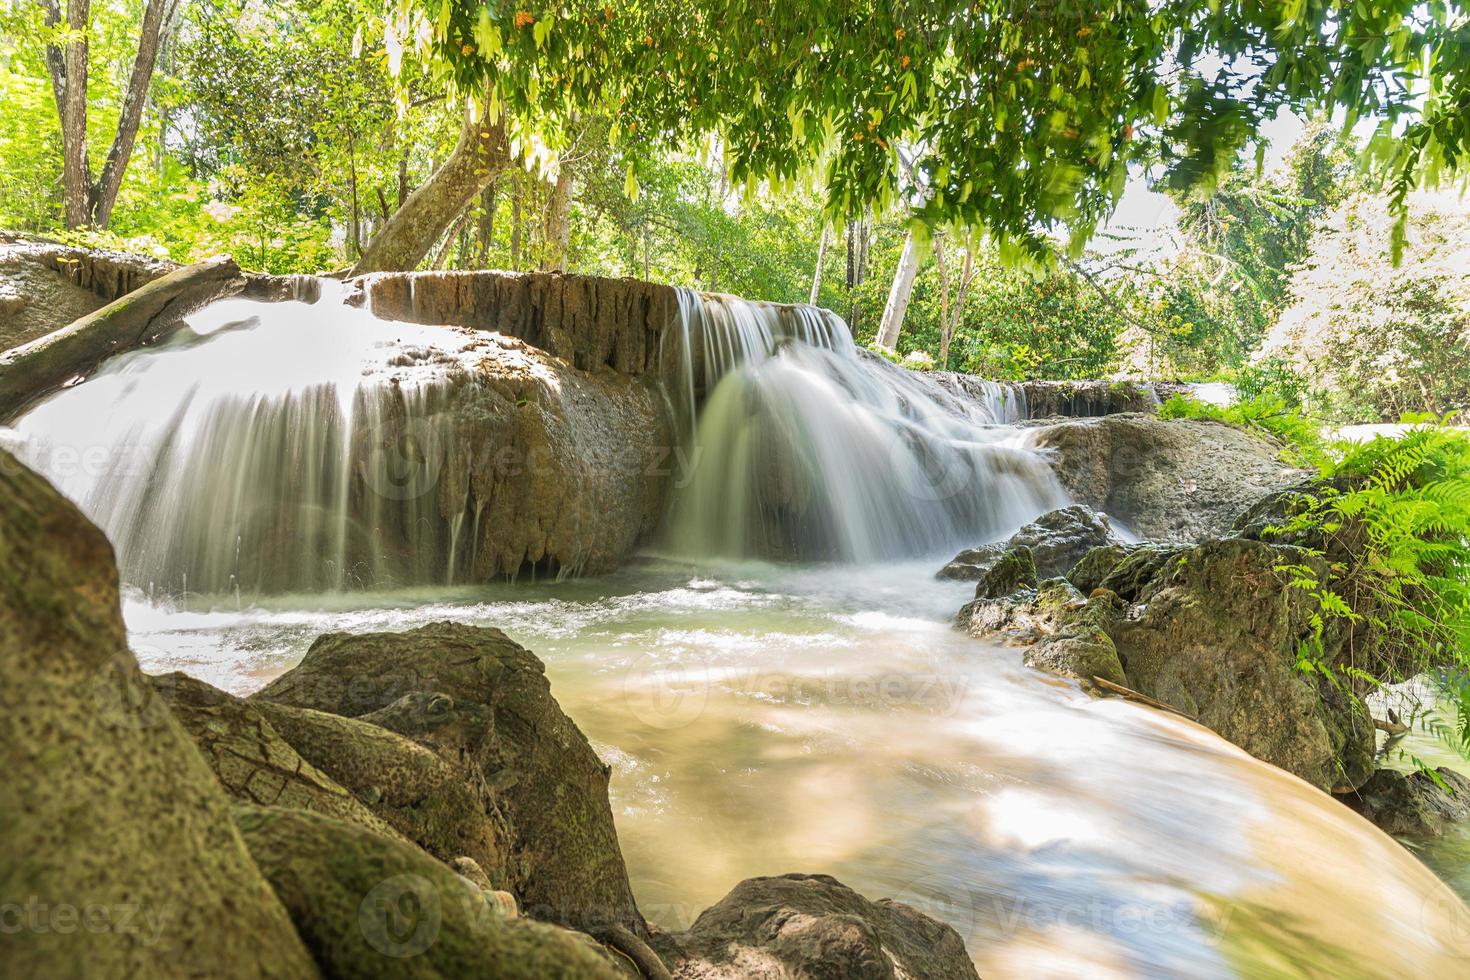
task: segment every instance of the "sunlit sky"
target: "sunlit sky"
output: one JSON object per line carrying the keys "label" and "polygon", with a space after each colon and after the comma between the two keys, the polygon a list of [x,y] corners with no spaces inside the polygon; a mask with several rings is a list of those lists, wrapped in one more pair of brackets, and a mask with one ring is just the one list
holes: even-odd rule
{"label": "sunlit sky", "polygon": [[[1155,254],[1168,255],[1177,249],[1176,232],[1177,209],[1165,194],[1150,190],[1146,176],[1140,172],[1132,176],[1113,218],[1097,235],[1088,249],[1096,253],[1106,254],[1122,248],[1136,247]],[[1284,113],[1276,119],[1267,121],[1261,129],[1268,142],[1264,168],[1269,172],[1280,166],[1305,127],[1304,121],[1296,115]]]}

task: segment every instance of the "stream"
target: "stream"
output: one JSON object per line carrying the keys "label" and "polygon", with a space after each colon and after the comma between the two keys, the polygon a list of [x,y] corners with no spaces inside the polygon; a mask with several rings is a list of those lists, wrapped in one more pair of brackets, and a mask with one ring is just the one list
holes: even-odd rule
{"label": "stream", "polygon": [[1453,976],[1470,967],[1449,951],[1470,939],[1470,922],[1454,895],[1405,850],[1333,799],[1183,719],[1119,700],[1090,698],[1073,684],[1022,667],[1018,652],[969,638],[947,622],[970,590],[963,584],[931,580],[936,560],[868,567],[739,565],[704,567],[648,558],[611,577],[551,583],[272,598],[241,608],[150,603],[135,592],[125,606],[134,649],[147,671],[183,670],[237,694],[249,693],[294,664],[322,631],[402,630],[437,620],[499,626],[545,661],[555,696],[611,766],[614,817],[640,907],[653,924],[679,929],[744,877],[797,871],[829,873],[867,895],[896,897],[956,927],[984,976]]}

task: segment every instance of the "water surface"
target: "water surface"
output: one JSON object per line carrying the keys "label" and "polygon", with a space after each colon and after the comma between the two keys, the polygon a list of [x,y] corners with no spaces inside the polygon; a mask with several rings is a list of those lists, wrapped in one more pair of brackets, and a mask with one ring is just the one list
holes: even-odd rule
{"label": "water surface", "polygon": [[932,579],[935,561],[865,567],[693,566],[649,559],[605,579],[366,594],[284,596],[243,607],[197,598],[157,607],[135,594],[126,611],[135,649],[147,671],[180,669],[244,695],[297,662],[314,636],[329,630],[399,630],[442,619],[501,627],[545,660],[555,696],[611,765],[614,816],[639,902],[651,922],[680,928],[744,877],[793,871],[829,873],[871,897],[894,896],[954,925],[985,976],[1449,976],[1470,974],[1470,917],[1452,893],[1404,849],[1331,798],[1184,720],[1118,700],[1094,700],[1067,682],[1022,667],[1018,651],[969,638],[947,623],[969,589]]}

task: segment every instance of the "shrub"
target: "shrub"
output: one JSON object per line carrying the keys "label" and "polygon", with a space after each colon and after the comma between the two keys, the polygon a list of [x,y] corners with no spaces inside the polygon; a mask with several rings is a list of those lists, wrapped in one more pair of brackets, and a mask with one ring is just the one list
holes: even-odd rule
{"label": "shrub", "polygon": [[[1312,491],[1293,495],[1282,523],[1267,532],[1306,543],[1327,563],[1324,577],[1305,564],[1281,569],[1318,601],[1313,634],[1299,652],[1299,668],[1368,685],[1433,673],[1440,677],[1452,706],[1462,708],[1461,723],[1454,728],[1462,749],[1469,748],[1464,711],[1470,704],[1470,562],[1470,438],[1436,419],[1420,417],[1401,435],[1358,444],[1336,443],[1325,451],[1319,469],[1322,480]],[[1346,660],[1327,662],[1321,640],[1326,628],[1347,630]]]}
{"label": "shrub", "polygon": [[1161,405],[1158,414],[1163,419],[1192,418],[1212,420],[1271,438],[1282,445],[1282,459],[1294,465],[1314,465],[1320,460],[1322,452],[1320,424],[1276,394],[1260,394],[1255,397],[1226,406],[1208,404],[1184,395],[1175,395]]}

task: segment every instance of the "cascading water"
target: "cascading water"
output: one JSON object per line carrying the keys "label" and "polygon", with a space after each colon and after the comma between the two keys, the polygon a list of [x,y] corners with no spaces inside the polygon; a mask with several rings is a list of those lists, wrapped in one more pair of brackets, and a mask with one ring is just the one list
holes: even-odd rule
{"label": "cascading water", "polygon": [[[19,421],[17,452],[81,505],[115,542],[125,581],[159,594],[312,591],[449,583],[475,576],[482,502],[440,473],[455,439],[455,388],[488,333],[383,320],[344,302],[341,288],[327,281],[315,303],[226,300],[201,311],[167,345],[116,357],[86,382],[53,396]],[[998,385],[959,397],[856,348],[841,318],[813,307],[762,304],[682,290],[680,320],[664,335],[663,379],[692,478],[675,489],[667,525],[673,549],[688,556],[873,561],[994,539],[1065,499],[1045,461],[1003,425],[1012,404]]]}
{"label": "cascading water", "polygon": [[384,321],[344,303],[330,289],[316,303],[227,300],[204,309],[165,346],[115,357],[93,378],[42,403],[17,423],[19,456],[50,479],[108,533],[116,548],[124,581],[160,594],[330,590],[353,586],[446,582],[472,558],[457,540],[465,523],[462,501],[443,501],[433,487],[414,483],[436,468],[422,464],[448,437],[446,403],[454,366],[472,350],[464,331]]}
{"label": "cascading water", "polygon": [[1000,386],[983,386],[987,399],[962,399],[879,357],[857,350],[842,319],[813,307],[779,307],[682,292],[683,325],[677,369],[667,372],[694,464],[689,485],[677,488],[669,517],[669,543],[675,552],[692,557],[769,558],[866,562],[921,554],[998,538],[1036,515],[1065,503],[1065,496],[1043,456],[1022,446],[1008,422],[1014,404]]}

